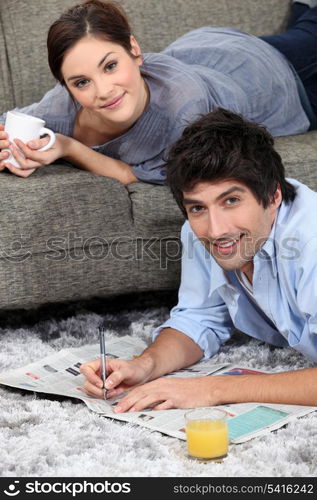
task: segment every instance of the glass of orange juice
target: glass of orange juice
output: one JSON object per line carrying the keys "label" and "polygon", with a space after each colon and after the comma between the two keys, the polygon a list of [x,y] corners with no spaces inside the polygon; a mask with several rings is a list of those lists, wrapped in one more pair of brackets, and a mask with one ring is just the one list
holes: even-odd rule
{"label": "glass of orange juice", "polygon": [[189,456],[202,461],[220,461],[227,456],[228,450],[228,434],[227,415],[225,411],[218,409],[217,408],[199,408],[188,411],[185,415],[187,446]]}

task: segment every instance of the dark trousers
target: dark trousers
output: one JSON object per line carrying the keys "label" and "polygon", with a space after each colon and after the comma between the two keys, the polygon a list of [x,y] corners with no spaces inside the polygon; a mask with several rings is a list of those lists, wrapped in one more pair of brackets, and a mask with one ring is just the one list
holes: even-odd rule
{"label": "dark trousers", "polygon": [[295,2],[292,6],[292,10],[287,32],[276,35],[262,36],[260,38],[276,48],[284,55],[292,65],[296,72],[304,88],[304,92],[300,93],[303,106],[311,122],[311,129],[317,129],[317,7],[311,8],[301,3]]}

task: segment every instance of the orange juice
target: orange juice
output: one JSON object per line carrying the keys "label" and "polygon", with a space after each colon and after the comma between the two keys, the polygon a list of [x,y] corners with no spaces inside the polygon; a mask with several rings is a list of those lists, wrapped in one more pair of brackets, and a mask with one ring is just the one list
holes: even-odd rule
{"label": "orange juice", "polygon": [[211,459],[225,457],[228,451],[228,431],[227,422],[224,420],[217,420],[205,418],[195,420],[187,421],[186,428],[187,446],[189,455],[197,458],[206,459]]}

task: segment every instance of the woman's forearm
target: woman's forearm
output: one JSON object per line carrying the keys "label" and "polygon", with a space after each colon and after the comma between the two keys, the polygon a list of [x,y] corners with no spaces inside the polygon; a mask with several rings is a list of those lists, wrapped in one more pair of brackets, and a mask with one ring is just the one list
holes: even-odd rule
{"label": "woman's forearm", "polygon": [[63,157],[65,160],[80,168],[99,175],[113,178],[121,182],[125,185],[138,181],[132,170],[130,165],[120,160],[113,159],[96,151],[74,139],[71,139],[67,145],[66,153]]}

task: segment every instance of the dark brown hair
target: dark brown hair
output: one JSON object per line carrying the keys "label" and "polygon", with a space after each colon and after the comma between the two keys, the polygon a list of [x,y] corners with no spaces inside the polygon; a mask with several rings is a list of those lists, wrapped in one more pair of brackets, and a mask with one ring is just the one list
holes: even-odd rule
{"label": "dark brown hair", "polygon": [[255,123],[245,120],[242,116],[222,108],[218,108],[200,118],[185,128],[180,139],[176,141],[169,151],[167,165],[167,180],[176,201],[186,217],[186,211],[183,205],[183,192],[192,190],[198,182],[215,182],[230,179],[235,179],[248,187],[261,205],[266,208],[274,198],[277,187],[280,186],[283,199],[286,203],[293,200],[296,194],[294,188],[285,178],[285,172],[280,155],[274,150],[274,139],[266,128]]}
{"label": "dark brown hair", "polygon": [[50,26],[47,38],[48,60],[51,71],[54,76],[60,83],[64,84],[61,68],[65,54],[71,48],[80,40],[88,35],[121,45],[132,57],[136,57],[131,52],[131,27],[126,15],[122,8],[114,2],[98,0],[87,0],[68,9]]}

